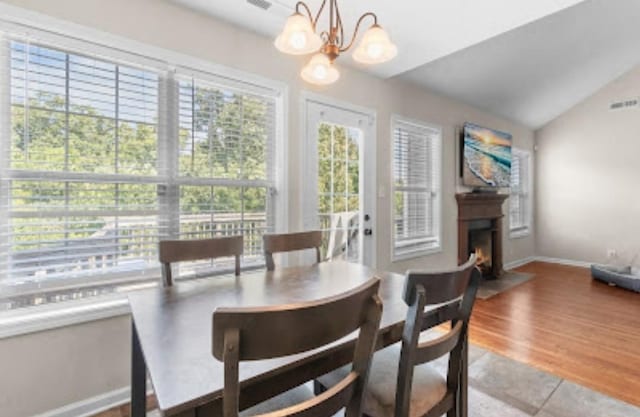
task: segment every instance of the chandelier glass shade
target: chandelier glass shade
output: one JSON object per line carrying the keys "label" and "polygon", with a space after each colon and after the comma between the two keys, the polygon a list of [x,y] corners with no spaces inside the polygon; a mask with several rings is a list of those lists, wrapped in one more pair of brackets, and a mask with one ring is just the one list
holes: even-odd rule
{"label": "chandelier glass shade", "polygon": [[311,57],[310,62],[301,70],[301,77],[306,81],[313,84],[322,85],[328,85],[334,83],[339,79],[340,75],[339,71],[335,67],[334,65],[326,55],[322,53],[317,53]]}
{"label": "chandelier glass shade", "polygon": [[[295,13],[288,18],[284,28],[274,43],[277,49],[284,53],[298,55],[314,54],[309,62],[301,71],[302,78],[307,82],[320,85],[328,85],[338,80],[340,76],[339,72],[333,63],[339,56],[353,47],[358,37],[359,31],[363,21],[369,18],[373,20],[372,25],[365,31],[352,55],[353,59],[360,63],[370,65],[384,63],[394,58],[397,54],[397,48],[392,42],[387,32],[378,24],[376,15],[370,12],[363,14],[358,20],[352,34],[350,41],[346,43],[345,30],[336,0],[323,0],[317,14],[313,16],[308,6],[302,1],[297,2]],[[329,16],[329,28],[318,33],[318,23],[323,11],[328,7]]]}
{"label": "chandelier glass shade", "polygon": [[295,13],[288,18],[282,33],[276,39],[274,43],[277,49],[284,53],[295,55],[303,55],[317,52],[322,46],[323,42],[319,35],[317,35],[310,20],[306,17],[299,13]]}
{"label": "chandelier glass shade", "polygon": [[367,30],[364,35],[358,46],[354,51],[353,55],[353,59],[358,62],[365,64],[377,64],[386,62],[394,58],[397,54],[397,47],[391,42],[387,33],[379,25],[374,25]]}

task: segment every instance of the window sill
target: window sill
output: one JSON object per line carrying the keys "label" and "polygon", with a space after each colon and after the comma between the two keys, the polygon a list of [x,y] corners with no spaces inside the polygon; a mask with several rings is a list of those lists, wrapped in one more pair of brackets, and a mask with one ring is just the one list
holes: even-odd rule
{"label": "window sill", "polygon": [[0,314],[0,340],[7,338],[69,326],[97,320],[130,314],[128,299],[126,293],[101,297],[69,301],[7,311]]}
{"label": "window sill", "polygon": [[428,249],[416,251],[399,254],[393,254],[392,258],[392,262],[397,262],[433,255],[442,252],[442,248],[443,247],[440,246]]}
{"label": "window sill", "polygon": [[527,237],[531,235],[530,228],[525,228],[527,229],[523,229],[511,231],[509,235],[510,239],[518,239]]}
{"label": "window sill", "polygon": [[[93,295],[66,301],[49,302],[44,304],[22,306],[4,311],[0,311],[0,340],[6,338],[32,333],[119,316],[130,314],[128,295],[131,291],[142,290],[159,286],[160,276],[155,278],[143,281],[128,280],[116,285],[106,285],[111,290],[101,295]],[[205,273],[177,279],[183,281],[211,277],[212,273]],[[260,263],[245,267],[242,272],[247,272],[264,268],[264,264]],[[213,276],[222,276],[231,274],[232,270],[223,269]]]}

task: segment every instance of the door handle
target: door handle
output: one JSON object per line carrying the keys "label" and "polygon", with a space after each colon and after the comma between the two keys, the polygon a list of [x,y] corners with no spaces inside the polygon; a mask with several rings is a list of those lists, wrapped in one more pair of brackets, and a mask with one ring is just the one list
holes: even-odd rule
{"label": "door handle", "polygon": [[365,229],[364,230],[364,235],[367,236],[372,236],[373,232],[371,228],[367,228]]}

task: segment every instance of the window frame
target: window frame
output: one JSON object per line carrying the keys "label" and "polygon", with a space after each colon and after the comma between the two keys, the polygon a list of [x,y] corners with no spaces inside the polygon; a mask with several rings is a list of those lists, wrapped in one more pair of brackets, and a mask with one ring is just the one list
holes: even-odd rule
{"label": "window frame", "polygon": [[[178,110],[173,112],[168,108],[176,98],[176,93],[171,92],[174,69],[180,68],[216,82],[223,88],[242,90],[246,93],[267,95],[275,100],[274,133],[269,151],[275,155],[272,170],[267,174],[273,176],[271,191],[273,200],[266,217],[272,217],[275,231],[287,230],[287,188],[282,186],[286,177],[288,157],[286,148],[287,134],[286,126],[287,88],[285,84],[216,64],[209,61],[140,43],[60,21],[47,19],[41,25],[54,28],[55,32],[8,21],[3,17],[0,21],[0,41],[8,53],[0,63],[0,80],[3,86],[10,86],[10,39],[37,39],[38,44],[72,54],[87,55],[120,65],[139,67],[151,67],[159,74],[158,95],[163,97],[158,106],[157,175],[145,180],[165,185],[177,180],[167,175],[172,171],[164,164],[171,159],[166,154],[164,160],[161,152],[170,153],[168,145],[173,129],[177,130]],[[107,284],[115,285],[137,280],[159,278],[159,268],[153,267],[142,274],[138,271],[123,273],[113,272],[51,281],[46,279],[30,281],[16,286],[0,285],[9,297],[25,295],[72,287],[79,288]],[[2,123],[2,133],[8,140],[0,140],[0,156],[8,156],[11,151],[11,123]],[[11,103],[8,93],[0,104],[0,121],[10,121]],[[3,165],[0,169],[1,178],[19,179],[13,176]],[[170,216],[169,209],[158,207],[161,216]],[[0,187],[0,198],[8,198],[3,193],[7,187]],[[30,177],[30,172],[23,171],[16,176]],[[157,200],[159,207],[162,199],[158,196]],[[248,269],[256,268],[252,264]]]}
{"label": "window frame", "polygon": [[525,185],[524,190],[521,183],[518,190],[509,189],[509,199],[514,198],[518,198],[523,211],[521,214],[523,218],[523,225],[513,226],[513,221],[511,207],[509,201],[509,238],[514,239],[527,237],[531,235],[533,216],[532,192],[533,188],[532,154],[529,150],[513,147],[512,150],[512,157],[516,157],[521,161],[520,164],[521,169],[520,178],[522,178],[522,159],[526,161]]}
{"label": "window frame", "polygon": [[[389,198],[391,221],[390,220],[391,254],[392,262],[402,261],[435,254],[443,252],[442,238],[443,222],[442,223],[443,185],[443,147],[444,143],[443,136],[443,129],[439,125],[394,114],[391,118],[390,129],[390,144],[391,148],[390,157],[390,178],[391,182]],[[433,177],[431,183],[432,183],[431,198],[433,207],[434,237],[430,239],[426,239],[423,241],[433,241],[432,247],[403,251],[398,251],[396,244],[395,219],[395,197],[396,191],[400,191],[395,183],[395,130],[399,123],[414,125],[420,128],[431,130],[437,133],[437,141],[434,152],[431,156],[431,169]],[[410,192],[410,187],[400,187],[408,189],[404,192]]]}

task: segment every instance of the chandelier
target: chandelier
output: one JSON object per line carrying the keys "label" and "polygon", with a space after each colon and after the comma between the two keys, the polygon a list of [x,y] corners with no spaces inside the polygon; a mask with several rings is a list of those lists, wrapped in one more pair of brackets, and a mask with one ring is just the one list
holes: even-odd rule
{"label": "chandelier", "polygon": [[[352,48],[356,40],[361,25],[366,18],[372,18],[373,23],[364,33],[360,42],[355,49],[352,56],[355,61],[364,64],[379,64],[390,60],[396,56],[397,48],[391,41],[386,31],[378,24],[376,14],[369,12],[364,14],[358,19],[350,41],[346,43],[345,31],[338,6],[337,0],[324,0],[314,18],[309,7],[302,1],[297,2],[294,13],[287,19],[284,29],[274,42],[277,49],[284,53],[295,55],[314,54],[307,65],[301,70],[301,77],[307,82],[320,85],[327,85],[339,80],[340,74],[334,63],[338,56]],[[329,4],[329,29],[317,33],[317,23],[328,2]],[[303,9],[305,14],[300,13]]]}

